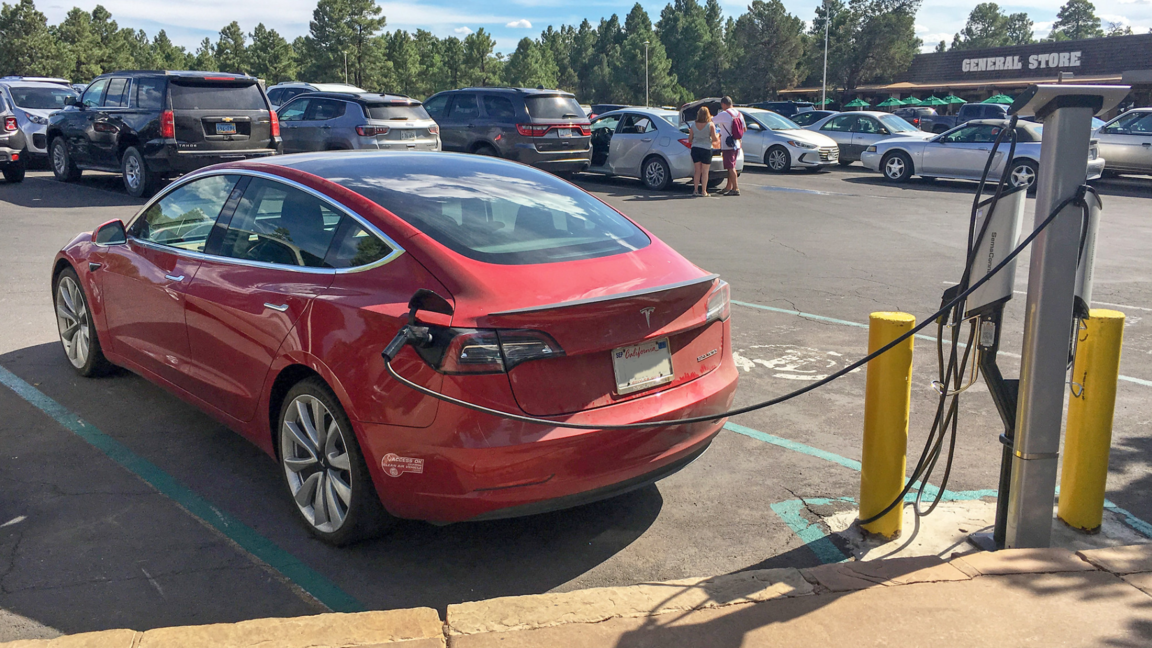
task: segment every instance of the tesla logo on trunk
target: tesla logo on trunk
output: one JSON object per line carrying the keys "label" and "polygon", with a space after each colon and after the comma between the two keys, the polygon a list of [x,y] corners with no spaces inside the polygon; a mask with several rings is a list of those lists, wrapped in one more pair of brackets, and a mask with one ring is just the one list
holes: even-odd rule
{"label": "tesla logo on trunk", "polygon": [[647,324],[650,329],[651,326],[650,317],[656,308],[652,307],[647,307],[640,310],[640,311],[644,316]]}

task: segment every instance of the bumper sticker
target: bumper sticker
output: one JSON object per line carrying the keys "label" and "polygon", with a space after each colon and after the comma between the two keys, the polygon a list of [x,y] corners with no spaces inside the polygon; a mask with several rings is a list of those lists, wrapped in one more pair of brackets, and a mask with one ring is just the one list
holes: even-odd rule
{"label": "bumper sticker", "polygon": [[416,474],[423,474],[424,459],[420,458],[401,457],[393,453],[388,453],[383,457],[381,462],[382,468],[386,474],[392,477],[398,477],[407,471]]}

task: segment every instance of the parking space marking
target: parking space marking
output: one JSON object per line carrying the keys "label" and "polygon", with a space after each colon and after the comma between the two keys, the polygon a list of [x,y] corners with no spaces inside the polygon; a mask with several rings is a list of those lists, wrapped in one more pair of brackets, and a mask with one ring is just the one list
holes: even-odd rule
{"label": "parking space marking", "polygon": [[[749,308],[797,316],[808,319],[853,327],[868,329],[868,324],[838,319],[804,312],[792,309],[787,309],[740,301],[733,300],[729,303]],[[1124,375],[1120,375],[1118,379],[1124,381],[1147,387],[1152,387],[1152,381]],[[937,337],[917,333],[914,337],[937,343]],[[1003,351],[999,351],[999,355],[1017,358],[1021,355]],[[966,346],[961,343],[961,347]]]}
{"label": "parking space marking", "polygon": [[334,612],[351,612],[364,611],[366,607],[319,573],[311,569],[295,557],[239,520],[218,509],[205,499],[154,464],[136,454],[122,444],[79,417],[5,368],[0,365],[0,383],[128,471],[174,502],[203,523],[213,528],[256,560],[265,564],[295,586]]}

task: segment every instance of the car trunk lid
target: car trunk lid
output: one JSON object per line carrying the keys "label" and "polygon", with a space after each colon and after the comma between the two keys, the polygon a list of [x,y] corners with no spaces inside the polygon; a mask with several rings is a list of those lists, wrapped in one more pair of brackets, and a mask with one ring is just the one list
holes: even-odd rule
{"label": "car trunk lid", "polygon": [[254,78],[205,76],[201,77],[173,77],[169,84],[176,140],[182,149],[218,151],[264,149],[273,147],[270,112],[264,96]]}

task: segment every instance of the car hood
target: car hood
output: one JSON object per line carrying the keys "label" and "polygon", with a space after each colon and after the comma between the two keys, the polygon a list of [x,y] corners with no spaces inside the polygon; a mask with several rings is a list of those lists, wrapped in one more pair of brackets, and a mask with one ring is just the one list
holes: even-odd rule
{"label": "car hood", "polygon": [[906,148],[919,149],[930,140],[932,135],[930,133],[928,137],[922,138],[918,137],[896,136],[887,137],[875,143],[875,146],[879,149],[883,149],[894,145],[898,145]]}
{"label": "car hood", "polygon": [[60,110],[59,108],[45,109],[25,108],[17,107],[17,109],[27,113],[39,116],[47,119],[51,117],[51,115]]}
{"label": "car hood", "polygon": [[788,129],[784,130],[772,131],[782,137],[819,146],[836,146],[837,144],[835,140],[823,134],[802,129]]}

